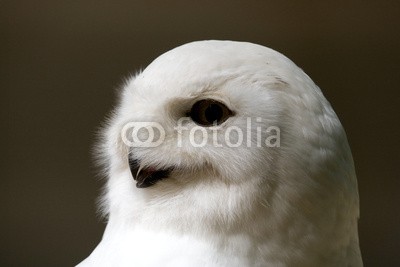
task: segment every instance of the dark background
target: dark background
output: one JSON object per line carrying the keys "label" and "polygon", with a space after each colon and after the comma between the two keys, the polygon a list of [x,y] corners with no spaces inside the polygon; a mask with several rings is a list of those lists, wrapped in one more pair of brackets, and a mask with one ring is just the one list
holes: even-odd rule
{"label": "dark background", "polygon": [[398,169],[399,163],[400,47],[400,1],[140,1],[0,1],[1,141],[1,178],[0,197],[1,203],[0,266],[72,266],[87,257],[100,240],[105,224],[96,214],[95,202],[102,184],[98,178],[91,154],[95,133],[116,100],[116,89],[128,75],[144,67],[160,54],[176,46],[193,40],[212,39],[246,40],[268,46],[285,54],[306,71],[321,88],[335,109],[346,129],[356,165],[361,199],[360,240],[365,266],[400,266],[399,190],[400,186]]}

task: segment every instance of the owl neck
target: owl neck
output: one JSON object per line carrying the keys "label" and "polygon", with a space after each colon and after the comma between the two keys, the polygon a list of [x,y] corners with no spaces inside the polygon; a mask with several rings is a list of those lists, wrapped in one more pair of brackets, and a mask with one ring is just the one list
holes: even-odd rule
{"label": "owl neck", "polygon": [[111,179],[108,185],[109,217],[108,233],[115,233],[116,229],[128,231],[141,227],[150,231],[172,233],[193,236],[197,238],[207,240],[212,237],[214,243],[224,246],[235,246],[239,249],[240,245],[232,241],[232,237],[241,236],[250,242],[254,248],[264,247],[270,257],[280,257],[286,262],[298,263],[302,260],[306,261],[302,256],[311,254],[320,259],[322,265],[333,260],[348,262],[348,257],[355,258],[354,262],[361,261],[358,243],[357,224],[358,202],[354,199],[332,194],[320,199],[314,194],[304,195],[291,194],[289,189],[278,185],[272,192],[266,188],[272,185],[263,185],[259,183],[229,184],[224,183],[198,184],[170,187],[167,182],[159,182],[155,187],[142,189],[136,187],[129,174],[125,172],[115,180]]}

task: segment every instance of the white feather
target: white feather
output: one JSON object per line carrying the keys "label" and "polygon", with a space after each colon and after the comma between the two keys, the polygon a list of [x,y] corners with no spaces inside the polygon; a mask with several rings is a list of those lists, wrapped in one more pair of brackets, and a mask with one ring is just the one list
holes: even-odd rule
{"label": "white feather", "polygon": [[[352,157],[344,131],[335,113],[319,89],[307,75],[284,55],[265,47],[249,43],[225,41],[201,41],[183,45],[160,56],[142,72],[131,78],[123,90],[120,102],[110,122],[99,150],[104,158],[108,178],[102,207],[109,220],[102,241],[94,251],[79,267],[92,266],[363,266],[358,242],[357,223],[359,212],[357,184]],[[252,136],[237,147],[216,147],[210,138],[204,147],[194,147],[190,141],[189,132],[196,124],[190,120],[186,125],[188,129],[178,136],[175,128],[178,120],[196,99],[209,98],[220,100],[236,113],[218,127],[217,140],[223,142],[223,133],[234,125],[248,134],[248,118],[252,118],[250,129]],[[136,188],[128,163],[128,154],[132,150],[121,141],[121,131],[125,124],[131,122],[159,122],[165,130],[165,140],[160,146],[152,148],[133,148],[132,153],[146,165],[164,168],[172,166],[176,168],[172,175],[147,188]],[[267,129],[270,125],[280,128],[280,147],[257,146],[257,128]],[[205,127],[206,132],[212,135],[212,127]],[[177,146],[178,138],[182,140],[182,147]],[[238,141],[238,136],[232,135],[234,140]],[[254,118],[262,118],[260,123]]]}

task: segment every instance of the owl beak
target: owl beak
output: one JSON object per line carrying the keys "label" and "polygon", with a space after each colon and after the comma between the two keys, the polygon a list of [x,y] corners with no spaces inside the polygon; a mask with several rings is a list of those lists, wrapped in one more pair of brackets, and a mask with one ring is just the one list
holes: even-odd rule
{"label": "owl beak", "polygon": [[173,169],[174,168],[162,169],[158,169],[150,167],[143,167],[139,162],[137,159],[132,159],[132,157],[129,157],[129,165],[132,176],[135,181],[137,181],[136,186],[138,188],[146,188],[151,186],[155,184],[160,180],[168,177],[172,171]]}

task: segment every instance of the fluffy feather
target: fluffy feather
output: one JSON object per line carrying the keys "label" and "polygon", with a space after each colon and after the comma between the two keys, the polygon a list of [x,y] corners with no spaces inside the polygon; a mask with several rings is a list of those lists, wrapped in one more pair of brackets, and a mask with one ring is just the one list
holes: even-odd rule
{"label": "fluffy feather", "polygon": [[[109,219],[102,241],[93,252],[79,267],[93,266],[362,266],[362,261],[358,243],[357,222],[359,214],[358,192],[352,157],[344,131],[335,113],[319,89],[307,75],[291,61],[280,53],[265,47],[249,43],[225,41],[199,41],[178,47],[160,56],[143,71],[130,79],[124,87],[119,103],[110,120],[98,152],[102,155],[108,178],[102,208]],[[179,137],[175,128],[179,120],[196,100],[206,98],[217,99],[236,113],[219,126],[216,137],[223,147],[215,146],[211,137],[203,147],[194,147],[190,141],[190,129],[198,126],[190,119],[185,125],[186,129]],[[121,131],[128,122],[159,122],[165,130],[165,139],[160,146],[131,148],[122,141]],[[139,159],[142,165],[157,168],[175,168],[170,176],[147,188],[136,188],[128,163],[129,154]],[[280,146],[258,146],[257,132],[262,129],[262,140],[268,137],[266,130],[270,125],[280,129]],[[224,133],[234,125],[246,134],[241,145],[235,148],[224,144]],[[213,127],[204,127],[205,131],[212,137]],[[232,134],[232,141],[238,141],[240,136]],[[178,138],[183,142],[177,147]]]}

